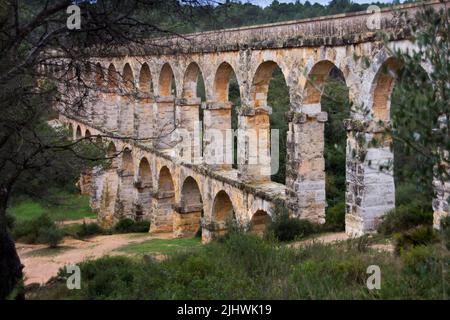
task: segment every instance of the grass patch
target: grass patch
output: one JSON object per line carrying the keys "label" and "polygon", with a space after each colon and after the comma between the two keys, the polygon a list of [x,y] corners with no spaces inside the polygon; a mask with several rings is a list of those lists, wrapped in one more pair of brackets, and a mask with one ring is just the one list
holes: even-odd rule
{"label": "grass patch", "polygon": [[192,238],[187,238],[165,239],[154,239],[146,241],[136,244],[130,244],[122,247],[117,250],[119,251],[132,254],[140,254],[157,253],[167,255],[171,255],[181,251],[201,246],[201,239],[196,237]]}
{"label": "grass patch", "polygon": [[53,221],[76,220],[86,218],[95,218],[96,214],[91,209],[89,205],[89,197],[81,195],[68,193],[59,192],[59,193],[54,194],[50,197],[48,202],[45,202],[32,199],[23,199],[14,203],[8,210],[9,213],[15,217],[17,221],[22,221],[35,219],[46,212]]}

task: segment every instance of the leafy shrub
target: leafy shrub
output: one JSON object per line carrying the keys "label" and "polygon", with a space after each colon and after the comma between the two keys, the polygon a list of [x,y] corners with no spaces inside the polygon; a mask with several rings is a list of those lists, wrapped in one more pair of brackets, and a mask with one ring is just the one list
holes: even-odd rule
{"label": "leafy shrub", "polygon": [[38,239],[41,233],[45,233],[51,228],[55,229],[57,228],[55,224],[51,218],[47,214],[43,214],[37,218],[31,220],[19,221],[15,224],[12,232],[14,239],[22,242],[30,244],[39,243]]}
{"label": "leafy shrub", "polygon": [[382,221],[378,227],[378,232],[387,235],[407,230],[419,225],[431,225],[433,220],[433,215],[431,211],[425,211],[420,207],[416,206],[416,204],[412,203],[407,205],[401,205],[394,209],[390,211],[383,217]]}
{"label": "leafy shrub", "polygon": [[416,246],[427,245],[431,243],[436,242],[438,239],[437,235],[431,226],[419,226],[401,233],[395,234],[395,253],[399,254],[404,251],[412,248]]}
{"label": "leafy shrub", "polygon": [[435,274],[441,272],[441,265],[439,260],[438,255],[433,248],[421,245],[420,245],[403,252],[402,259],[404,263],[404,267],[406,272],[424,276],[429,276],[433,273]]}
{"label": "leafy shrub", "polygon": [[448,216],[443,218],[442,218],[440,223],[441,231],[442,236],[446,246],[449,251],[450,249],[450,216]]}
{"label": "leafy shrub", "polygon": [[330,231],[341,231],[345,230],[345,203],[346,202],[342,201],[338,203],[331,207],[326,210],[326,222],[324,228],[325,230]]}
{"label": "leafy shrub", "polygon": [[64,232],[56,227],[57,226],[53,226],[51,227],[44,227],[39,229],[38,234],[36,241],[38,243],[48,244],[50,248],[56,248],[61,240],[62,240],[64,236]]}
{"label": "leafy shrub", "polygon": [[283,213],[280,215],[276,216],[274,220],[269,224],[268,229],[268,234],[273,234],[274,237],[280,241],[291,241],[295,239],[304,237],[317,232],[317,227],[309,221],[290,217],[288,213]]}
{"label": "leafy shrub", "polygon": [[129,218],[125,218],[120,220],[114,225],[113,230],[114,233],[141,233],[148,232],[150,227],[150,223],[148,221],[144,221],[136,222]]}
{"label": "leafy shrub", "polygon": [[80,228],[80,230],[76,232],[76,236],[80,238],[83,238],[95,235],[104,234],[105,232],[101,226],[94,222],[90,223],[87,223],[87,225],[84,221]]}

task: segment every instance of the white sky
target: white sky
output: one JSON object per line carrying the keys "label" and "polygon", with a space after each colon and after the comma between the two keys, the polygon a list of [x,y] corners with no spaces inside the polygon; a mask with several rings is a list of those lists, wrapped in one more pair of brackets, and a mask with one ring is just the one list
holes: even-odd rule
{"label": "white sky", "polygon": [[[262,6],[263,7],[267,6],[271,4],[273,0],[241,0],[242,4],[247,2]],[[386,3],[390,3],[393,1],[391,0],[373,0],[375,1],[367,0],[353,0],[353,2],[358,3],[368,3],[377,2]],[[312,3],[328,4],[331,0],[309,0],[311,4]],[[281,3],[285,3],[294,2],[297,0],[277,0]],[[307,0],[301,0],[302,4],[303,3]]]}

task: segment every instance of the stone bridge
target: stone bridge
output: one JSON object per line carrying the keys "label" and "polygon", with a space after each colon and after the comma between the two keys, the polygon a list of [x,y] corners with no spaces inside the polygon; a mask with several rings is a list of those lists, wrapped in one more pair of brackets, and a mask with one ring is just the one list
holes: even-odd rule
{"label": "stone bridge", "polygon": [[[174,236],[191,236],[201,228],[203,240],[208,241],[225,232],[228,220],[233,218],[256,233],[260,233],[273,215],[277,203],[285,204],[294,216],[324,224],[326,206],[324,152],[324,126],[328,116],[321,108],[322,85],[334,70],[339,69],[345,81],[353,108],[350,119],[345,121],[347,136],[346,182],[346,233],[358,235],[375,230],[380,217],[395,206],[395,189],[392,169],[379,170],[392,162],[391,140],[383,135],[384,127],[389,124],[390,96],[394,84],[395,74],[402,64],[393,57],[390,49],[404,50],[414,48],[409,39],[408,25],[414,22],[414,13],[422,8],[420,4],[408,4],[374,13],[362,12],[288,22],[192,34],[183,38],[177,37],[154,40],[145,45],[109,50],[106,55],[99,47],[92,50],[92,56],[83,68],[83,76],[91,86],[84,113],[62,113],[60,119],[71,128],[75,139],[85,136],[102,136],[110,155],[117,155],[109,168],[93,170],[90,186],[92,204],[103,224],[110,225],[121,217],[151,220],[151,232],[173,231]],[[276,67],[281,69],[289,90],[290,110],[285,117],[288,122],[286,184],[271,182],[271,138],[269,116],[272,108],[267,104],[269,82]],[[229,100],[229,83],[232,76],[236,77],[239,86],[241,106],[232,106]],[[234,133],[231,129],[232,107],[238,113],[237,166],[233,167],[233,149]],[[196,90],[199,77],[204,79],[206,100],[202,102]],[[438,199],[435,204],[436,216],[443,216],[445,204]],[[444,4],[432,0],[425,6],[438,8]],[[382,40],[380,32],[387,36],[387,42]],[[377,145],[369,143],[375,139],[381,140]],[[200,120],[200,108],[204,114]]]}

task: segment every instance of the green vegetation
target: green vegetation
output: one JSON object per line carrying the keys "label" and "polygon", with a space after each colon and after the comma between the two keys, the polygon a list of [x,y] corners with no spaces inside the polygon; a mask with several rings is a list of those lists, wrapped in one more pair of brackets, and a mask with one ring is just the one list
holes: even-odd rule
{"label": "green vegetation", "polygon": [[134,254],[147,254],[154,253],[168,255],[172,255],[183,250],[189,250],[200,247],[201,243],[201,239],[197,237],[192,238],[180,238],[164,240],[165,239],[154,239],[150,240],[140,243],[127,245],[119,249],[119,251]]}
{"label": "green vegetation", "polygon": [[[448,251],[442,253],[442,248],[432,245],[415,247],[398,256],[373,250],[367,247],[367,242],[352,240],[336,245],[313,244],[304,248],[295,249],[247,234],[233,233],[221,241],[216,242],[191,250],[173,253],[161,262],[151,259],[120,257],[107,257],[82,263],[80,267],[83,275],[82,290],[68,290],[65,284],[65,270],[61,269],[59,278],[42,288],[35,288],[28,292],[28,298],[35,299],[296,299],[441,299],[450,293],[449,274],[442,271],[450,263]],[[366,270],[369,265],[379,265],[382,273],[380,290],[368,290],[366,284],[367,275]]]}
{"label": "green vegetation", "polygon": [[269,225],[267,229],[267,236],[269,237],[273,236],[280,241],[290,241],[297,240],[318,232],[320,227],[315,225],[310,222],[306,220],[302,220],[294,217],[290,217],[288,211],[277,214],[273,220]]}
{"label": "green vegetation", "polygon": [[140,221],[138,222],[128,218],[127,218],[119,220],[112,229],[113,234],[114,233],[135,233],[148,232],[150,227],[150,222],[146,221]]}
{"label": "green vegetation", "polygon": [[54,221],[75,220],[86,218],[95,218],[96,214],[91,209],[89,205],[89,197],[77,194],[73,192],[54,192],[44,199],[36,199],[26,198],[13,201],[11,208],[7,211],[19,221],[35,219],[45,213]]}
{"label": "green vegetation", "polygon": [[64,233],[57,227],[55,223],[48,215],[45,214],[31,220],[18,221],[13,224],[12,233],[15,240],[21,242],[32,244],[38,243],[43,244],[48,244],[52,248],[56,247],[63,237]]}

